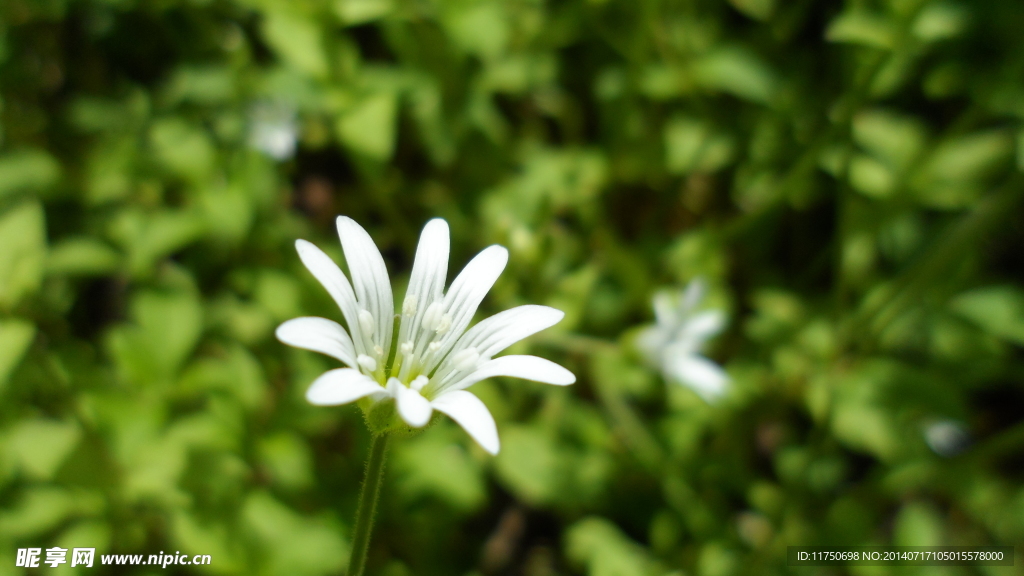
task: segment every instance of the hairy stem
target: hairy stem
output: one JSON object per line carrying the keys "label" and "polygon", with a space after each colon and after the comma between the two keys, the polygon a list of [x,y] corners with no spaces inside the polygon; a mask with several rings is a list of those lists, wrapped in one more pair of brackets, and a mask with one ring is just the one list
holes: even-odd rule
{"label": "hairy stem", "polygon": [[376,507],[383,475],[389,438],[387,434],[373,435],[366,468],[366,472],[360,493],[356,514],[350,560],[346,576],[362,576],[364,573]]}

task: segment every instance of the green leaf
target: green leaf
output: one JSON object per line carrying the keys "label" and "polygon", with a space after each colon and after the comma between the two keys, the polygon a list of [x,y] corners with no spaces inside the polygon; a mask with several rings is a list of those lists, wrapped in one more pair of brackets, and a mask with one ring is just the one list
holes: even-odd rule
{"label": "green leaf", "polygon": [[11,152],[0,156],[0,198],[20,191],[42,191],[52,186],[58,181],[61,172],[59,163],[47,152],[34,149],[28,149],[15,152]]}
{"label": "green leaf", "polygon": [[50,480],[58,468],[78,442],[81,434],[78,426],[74,423],[40,419],[30,419],[19,422],[7,435],[7,449],[23,470],[31,477],[44,480]]}
{"label": "green leaf", "polygon": [[261,464],[265,467],[275,485],[285,489],[296,490],[312,486],[314,482],[313,471],[313,454],[305,440],[293,432],[283,431],[261,439],[258,445],[258,452]]}
{"label": "green leaf", "polygon": [[862,155],[856,155],[851,159],[848,167],[850,184],[853,188],[869,197],[881,199],[890,197],[895,190],[896,182],[896,177],[886,165],[868,156]]}
{"label": "green leaf", "polygon": [[65,239],[52,247],[47,258],[46,267],[48,274],[61,275],[79,275],[83,276],[102,275],[112,273],[119,267],[121,260],[120,255],[106,244],[91,237],[83,236]]}
{"label": "green leaf", "polygon": [[756,103],[769,103],[773,98],[777,88],[777,79],[770,67],[748,50],[741,48],[730,47],[717,49],[699,60],[695,65],[696,81],[702,86],[722,91]]}
{"label": "green leaf", "polygon": [[35,338],[36,328],[31,322],[19,319],[0,320],[0,390],[2,390],[11,374],[17,366]]}
{"label": "green leaf", "polygon": [[882,391],[889,386],[894,375],[893,366],[887,363],[878,362],[866,365],[840,381],[835,389],[834,404],[832,415],[832,431],[840,441],[855,449],[871,454],[884,461],[891,462],[898,458],[905,445],[902,441],[892,416],[879,400]]}
{"label": "green leaf", "polygon": [[98,144],[91,149],[86,161],[85,178],[86,199],[90,205],[98,205],[124,199],[130,194],[133,182],[133,165],[136,159],[138,145],[135,137],[123,137]]}
{"label": "green leaf", "polygon": [[223,574],[234,574],[243,573],[243,561],[236,546],[232,546],[229,529],[221,522],[203,522],[193,514],[180,509],[175,512],[171,523],[172,527],[172,539],[181,550],[193,553],[210,554],[212,563],[207,567],[211,572]]}
{"label": "green leaf", "polygon": [[351,150],[375,160],[382,161],[388,160],[393,154],[396,133],[397,111],[397,98],[393,93],[381,92],[365,98],[354,107],[346,112],[338,119],[337,126],[338,136],[342,143]]}
{"label": "green leaf", "polygon": [[214,147],[206,131],[179,118],[174,117],[155,122],[150,130],[149,137],[157,159],[172,173],[194,180],[202,179],[213,170],[216,160]]}
{"label": "green leaf", "polygon": [[0,286],[0,309],[13,307],[26,296],[38,288],[42,280],[46,256],[46,239],[44,215],[41,205],[34,202],[19,205],[0,216]]}
{"label": "green leaf", "polygon": [[96,98],[89,96],[79,96],[69,107],[68,117],[71,123],[79,130],[85,132],[124,132],[132,130],[141,125],[150,114],[150,101],[148,93],[141,90],[135,90],[122,100]]}
{"label": "green leaf", "polygon": [[959,295],[950,302],[950,306],[954,312],[971,321],[990,333],[1020,345],[1024,345],[1024,291],[1014,286],[991,286],[978,289]]}
{"label": "green leaf", "polygon": [[202,104],[218,104],[228,102],[235,96],[234,78],[231,69],[225,66],[183,66],[175,71],[167,87],[168,98],[172,101],[189,101]]}
{"label": "green leaf", "polygon": [[208,222],[198,211],[166,209],[151,215],[132,209],[125,209],[120,212],[110,225],[110,236],[119,243],[128,254],[129,268],[136,277],[149,275],[157,261],[177,251],[198,239],[206,231]]}
{"label": "green leaf", "polygon": [[896,170],[907,169],[919,155],[925,146],[927,134],[923,125],[918,119],[885,110],[872,110],[858,113],[853,120],[853,137],[857,143]]}
{"label": "green leaf", "polygon": [[912,33],[918,38],[927,42],[932,42],[950,39],[961,35],[967,27],[969,19],[969,14],[966,8],[960,5],[940,0],[928,3],[918,14],[911,27]]}
{"label": "green leaf", "polygon": [[254,409],[261,405],[267,394],[267,384],[260,362],[243,346],[235,344],[230,347],[224,357],[212,358],[202,358],[190,364],[179,382],[182,391],[202,396],[215,391],[227,392],[240,401],[247,408]]}
{"label": "green leaf", "polygon": [[500,479],[513,490],[518,497],[533,505],[545,504],[558,499],[558,490],[560,486],[560,457],[557,447],[545,434],[534,428],[519,426],[504,428],[501,433],[502,448],[495,461],[496,469]]}
{"label": "green leaf", "polygon": [[486,502],[486,494],[483,475],[479,463],[471,459],[463,447],[443,435],[435,428],[430,433],[396,446],[394,461],[398,487],[402,496],[413,503],[423,497],[434,497],[459,510],[468,512],[477,509]]}
{"label": "green leaf", "polygon": [[298,576],[316,576],[339,573],[345,567],[349,552],[349,545],[339,534],[337,523],[327,519],[314,519],[300,515],[265,492],[253,492],[246,499],[242,513],[243,520],[260,544],[265,563],[264,574],[292,574]]}
{"label": "green leaf", "polygon": [[547,304],[564,312],[565,316],[559,324],[558,329],[568,331],[578,327],[585,317],[586,307],[591,293],[598,278],[599,272],[594,264],[589,264],[579,269],[563,275],[556,289],[548,299]]}
{"label": "green leaf", "polygon": [[956,209],[970,206],[986,190],[988,179],[1010,166],[1014,148],[1014,141],[1010,134],[1003,130],[992,130],[955,137],[941,142],[926,159],[910,181],[918,199],[923,205],[943,209]]}
{"label": "green leaf", "polygon": [[867,12],[859,8],[851,8],[838,15],[829,25],[825,34],[825,39],[831,42],[857,44],[870,47],[884,49],[891,49],[895,46],[896,30],[892,23],[883,16]]}
{"label": "green leaf", "polygon": [[930,503],[922,502],[907,502],[900,510],[895,521],[893,541],[898,546],[939,546],[945,544],[943,537],[943,517]]}
{"label": "green leaf", "polygon": [[742,13],[756,20],[765,21],[769,19],[775,11],[776,5],[776,0],[729,0],[729,3],[736,9]]}
{"label": "green leaf", "polygon": [[334,5],[334,12],[348,25],[357,25],[379,19],[389,14],[393,9],[393,0],[335,0]]}
{"label": "green leaf", "polygon": [[170,370],[178,366],[189,354],[196,343],[202,330],[202,308],[196,296],[187,293],[165,294],[154,292],[142,292],[132,302],[133,316],[138,322],[153,350],[161,358],[160,363]]}
{"label": "green leaf", "polygon": [[302,315],[299,284],[294,277],[271,269],[263,269],[258,273],[255,292],[255,298],[272,316],[276,321],[282,321]]}
{"label": "green leaf", "polygon": [[573,563],[586,567],[588,576],[660,576],[670,572],[652,559],[648,551],[632,540],[610,521],[604,518],[591,516],[578,521],[567,529],[564,536],[566,555]]}
{"label": "green leaf", "polygon": [[202,308],[196,296],[189,293],[166,293],[146,290],[135,297],[131,303],[132,315],[138,325],[121,325],[110,332],[107,344],[123,376],[129,380],[141,384],[172,377],[197,343],[203,327]]}
{"label": "green leaf", "polygon": [[179,506],[188,501],[188,497],[178,486],[179,480],[187,464],[187,446],[177,438],[166,436],[159,438],[147,438],[125,461],[124,485],[123,490],[125,495],[129,500],[150,502],[159,506]]}
{"label": "green leaf", "polygon": [[510,19],[503,8],[504,4],[497,2],[480,2],[478,3],[450,3],[443,20],[453,42],[465,51],[487,59],[495,58],[505,51],[510,39]]}
{"label": "green leaf", "polygon": [[321,29],[311,17],[294,12],[285,5],[265,11],[262,28],[265,39],[285,63],[298,70],[316,78],[323,78],[328,74],[329,66],[325,52]]}
{"label": "green leaf", "polygon": [[14,507],[0,511],[0,535],[6,539],[17,538],[35,537],[57,526],[74,511],[74,496],[69,491],[54,487],[35,487],[26,492],[17,502]]}
{"label": "green leaf", "polygon": [[7,540],[14,539],[37,538],[56,527],[68,518],[76,514],[87,515],[94,515],[103,510],[105,504],[102,496],[96,493],[83,491],[75,491],[49,486],[35,486],[26,490],[22,496],[16,500],[14,506],[0,511],[0,538]]}
{"label": "green leaf", "polygon": [[653,63],[645,66],[642,71],[639,83],[641,92],[646,96],[654,100],[668,100],[692,92],[693,88],[692,77],[678,68],[660,63]]}
{"label": "green leaf", "polygon": [[610,390],[615,389],[629,396],[642,397],[647,397],[656,390],[656,382],[650,370],[645,369],[636,363],[630,361],[624,353],[617,351],[611,351],[607,353],[596,354],[592,356],[592,372],[601,385]]}
{"label": "green leaf", "polygon": [[961,182],[984,178],[1011,158],[1014,148],[1014,143],[1010,134],[1002,130],[982,131],[946,140],[938,145],[932,153],[923,169],[923,187],[932,182],[954,181]]}
{"label": "green leaf", "polygon": [[252,227],[254,216],[253,206],[249,195],[244,191],[236,187],[230,187],[221,189],[213,189],[204,191],[200,198],[200,203],[206,222],[205,229],[209,234],[229,243],[236,244],[242,242]]}
{"label": "green leaf", "polygon": [[664,131],[667,170],[673,174],[684,174],[694,171],[712,172],[725,167],[731,162],[735,147],[732,139],[725,135],[715,133],[712,127],[701,121],[692,118],[678,117],[666,124]]}
{"label": "green leaf", "polygon": [[[70,560],[74,548],[82,548],[91,547],[96,549],[97,556],[100,550],[110,550],[111,531],[110,525],[103,521],[91,520],[83,520],[75,523],[62,532],[55,545],[68,550],[67,559]],[[71,576],[80,570],[79,566],[71,567],[70,561],[66,564],[60,565],[52,572],[60,576],[66,575]]]}

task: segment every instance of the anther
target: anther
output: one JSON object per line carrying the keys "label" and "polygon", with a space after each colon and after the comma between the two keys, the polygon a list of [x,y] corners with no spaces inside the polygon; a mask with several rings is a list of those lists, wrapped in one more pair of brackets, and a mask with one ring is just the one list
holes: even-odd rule
{"label": "anther", "polygon": [[418,300],[416,295],[408,295],[405,299],[403,305],[402,311],[403,315],[410,316],[415,315],[417,308]]}
{"label": "anther", "polygon": [[374,320],[372,314],[366,310],[360,310],[358,314],[358,322],[362,331],[363,331],[364,335],[368,337],[373,335],[374,331]]}
{"label": "anther", "polygon": [[421,391],[424,386],[429,382],[429,378],[424,375],[419,375],[410,383],[409,387],[417,392]]}
{"label": "anther", "polygon": [[408,356],[412,354],[413,348],[413,341],[408,341],[403,343],[398,347],[403,356]]}
{"label": "anther", "polygon": [[436,341],[432,341],[428,346],[428,350],[431,352],[435,352],[439,349],[441,345],[440,342]]}
{"label": "anther", "polygon": [[384,352],[381,346],[379,345],[375,345],[373,349],[375,354],[379,357],[383,356]]}
{"label": "anther", "polygon": [[376,370],[377,364],[376,360],[369,356],[364,354],[360,354],[357,358],[357,363],[364,369],[369,372],[372,372]]}
{"label": "anther", "polygon": [[422,321],[422,328],[429,330],[435,330],[441,321],[442,313],[442,306],[440,302],[434,302],[428,306],[424,313]]}
{"label": "anther", "polygon": [[449,330],[452,323],[452,319],[451,315],[446,313],[447,314],[443,314],[435,330],[436,334],[443,334]]}

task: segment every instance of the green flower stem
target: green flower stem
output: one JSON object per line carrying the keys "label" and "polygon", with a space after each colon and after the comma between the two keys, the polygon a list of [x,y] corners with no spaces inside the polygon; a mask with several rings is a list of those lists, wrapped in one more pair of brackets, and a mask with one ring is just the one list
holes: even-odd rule
{"label": "green flower stem", "polygon": [[362,576],[365,568],[374,516],[383,476],[389,438],[387,434],[373,435],[370,447],[370,452],[367,463],[365,476],[360,493],[356,514],[350,559],[346,576]]}

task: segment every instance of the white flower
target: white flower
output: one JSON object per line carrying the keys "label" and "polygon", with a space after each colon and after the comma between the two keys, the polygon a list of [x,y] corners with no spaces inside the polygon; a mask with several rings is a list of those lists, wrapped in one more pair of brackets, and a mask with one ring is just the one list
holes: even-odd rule
{"label": "white flower", "polygon": [[[527,355],[492,358],[512,344],[560,321],[565,313],[547,306],[523,305],[497,314],[482,321],[467,331],[476,309],[507,263],[508,250],[496,245],[488,247],[470,261],[445,293],[449,251],[449,228],[443,218],[429,221],[421,234],[406,295],[399,316],[395,314],[391,287],[383,258],[367,232],[349,217],[338,217],[337,225],[352,283],[326,254],[310,243],[299,239],[296,244],[301,260],[338,303],[348,329],[328,319],[308,317],[286,321],[275,331],[280,342],[330,355],[349,367],[328,371],[311,384],[305,397],[315,405],[340,405],[368,397],[377,402],[393,399],[399,416],[411,427],[426,426],[435,409],[454,419],[489,453],[496,454],[500,448],[495,422],[485,405],[465,388],[485,379],[497,376],[517,377],[557,385],[572,385],[576,377],[566,369],[543,358]],[[393,324],[400,317],[396,336]]]}
{"label": "white flower", "polygon": [[719,310],[695,311],[704,295],[705,287],[702,281],[694,279],[684,291],[667,291],[656,294],[653,300],[656,324],[645,328],[638,337],[638,347],[650,363],[660,370],[666,379],[679,382],[691,388],[707,401],[714,401],[723,394],[728,383],[728,376],[717,364],[700,355],[703,343],[721,331],[725,323],[725,315]]}
{"label": "white flower", "polygon": [[298,134],[298,128],[294,109],[283,105],[272,105],[264,103],[254,107],[251,112],[251,122],[249,140],[252,147],[266,154],[276,160],[285,160],[294,155],[296,147]]}
{"label": "white flower", "polygon": [[940,420],[925,426],[924,435],[927,444],[936,454],[948,458],[956,455],[964,451],[970,443],[970,436],[960,421],[953,420]]}

